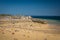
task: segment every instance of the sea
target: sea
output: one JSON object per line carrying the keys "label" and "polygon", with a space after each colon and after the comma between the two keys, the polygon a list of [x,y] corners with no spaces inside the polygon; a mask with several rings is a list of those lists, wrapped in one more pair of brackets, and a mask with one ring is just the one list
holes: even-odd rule
{"label": "sea", "polygon": [[60,25],[60,16],[32,16],[32,18],[37,18],[42,19],[48,21],[49,24]]}

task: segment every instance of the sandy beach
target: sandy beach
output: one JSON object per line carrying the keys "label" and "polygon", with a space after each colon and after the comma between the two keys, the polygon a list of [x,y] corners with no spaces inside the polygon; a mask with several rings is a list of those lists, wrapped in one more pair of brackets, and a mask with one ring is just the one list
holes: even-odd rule
{"label": "sandy beach", "polygon": [[[60,40],[60,25],[52,25],[48,23],[48,22],[44,24],[36,22],[23,20],[18,19],[16,20],[17,19],[12,20],[8,19],[10,20],[5,19],[1,19],[0,22],[0,40]],[[30,20],[30,19],[29,18],[29,20]]]}

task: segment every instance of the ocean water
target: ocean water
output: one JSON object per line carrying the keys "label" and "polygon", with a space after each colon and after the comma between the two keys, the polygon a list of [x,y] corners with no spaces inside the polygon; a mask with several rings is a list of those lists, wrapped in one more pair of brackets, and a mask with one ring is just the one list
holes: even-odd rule
{"label": "ocean water", "polygon": [[60,16],[32,16],[33,18],[37,18],[48,19],[56,20],[60,20]]}
{"label": "ocean water", "polygon": [[42,19],[48,21],[49,24],[60,25],[60,16],[32,16],[33,18],[37,18]]}

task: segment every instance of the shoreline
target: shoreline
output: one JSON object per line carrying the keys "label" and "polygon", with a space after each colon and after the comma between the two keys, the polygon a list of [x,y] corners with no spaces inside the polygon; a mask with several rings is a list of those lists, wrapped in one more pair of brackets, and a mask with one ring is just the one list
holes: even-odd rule
{"label": "shoreline", "polygon": [[[0,36],[1,34],[0,39],[3,40],[38,40],[36,39],[41,40],[46,40],[44,39],[52,40],[58,39],[59,40],[60,38],[60,30],[59,29],[60,27],[56,27],[49,24],[47,20],[46,21],[41,19],[33,19],[33,20],[32,22],[31,17],[26,17],[25,19],[25,16],[20,19],[19,20],[19,16],[17,20],[17,17],[16,20],[14,16],[13,18],[15,19],[11,19],[11,17],[7,17],[8,19],[5,19],[6,17],[4,18],[2,18],[2,21],[0,18]],[[46,22],[46,23],[45,24],[45,22]],[[53,38],[54,39],[52,39],[52,38]]]}

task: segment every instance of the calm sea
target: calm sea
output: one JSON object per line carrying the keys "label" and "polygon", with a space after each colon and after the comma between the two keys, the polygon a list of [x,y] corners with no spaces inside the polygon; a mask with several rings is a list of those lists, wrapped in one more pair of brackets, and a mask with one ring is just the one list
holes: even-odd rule
{"label": "calm sea", "polygon": [[34,18],[44,19],[48,21],[48,23],[52,24],[56,24],[60,25],[60,16],[31,16]]}
{"label": "calm sea", "polygon": [[37,18],[48,19],[56,20],[60,20],[60,16],[32,16],[33,18]]}

